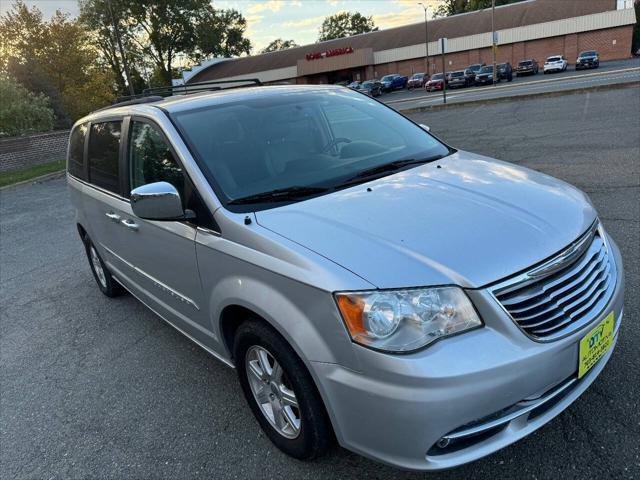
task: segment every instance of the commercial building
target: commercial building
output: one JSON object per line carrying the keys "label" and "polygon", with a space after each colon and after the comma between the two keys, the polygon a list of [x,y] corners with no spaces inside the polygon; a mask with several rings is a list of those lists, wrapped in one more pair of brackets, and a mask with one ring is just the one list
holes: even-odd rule
{"label": "commercial building", "polygon": [[[233,59],[215,59],[184,73],[185,83],[215,80],[257,78],[266,83],[280,83],[317,84],[378,78],[395,72],[404,75],[426,71],[428,62],[431,74],[442,69],[438,38],[447,38],[446,57],[446,70],[463,68],[474,63],[492,63],[492,10],[487,9],[428,21],[428,60],[426,56],[426,31],[424,22],[264,54]],[[526,0],[496,8],[494,20],[498,38],[497,61],[515,64],[521,60],[533,58],[541,62],[550,55],[563,54],[572,64],[580,51],[593,49],[599,52],[602,61],[631,57],[632,30],[636,20],[632,0]],[[416,20],[422,16],[422,10],[416,8]]]}

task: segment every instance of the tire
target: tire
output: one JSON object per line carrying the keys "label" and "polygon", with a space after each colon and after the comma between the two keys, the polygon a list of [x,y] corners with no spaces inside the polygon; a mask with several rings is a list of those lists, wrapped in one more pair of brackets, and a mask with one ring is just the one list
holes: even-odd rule
{"label": "tire", "polygon": [[[245,398],[262,429],[272,442],[284,453],[300,460],[311,460],[324,454],[333,442],[334,434],[322,400],[312,379],[304,364],[292,348],[274,329],[257,319],[249,319],[238,328],[234,341],[233,352],[239,379]],[[288,414],[298,418],[298,430],[292,427],[295,422],[279,420],[285,427],[279,431],[275,419],[269,418],[268,411],[273,416],[276,411],[271,406],[273,401],[277,408],[283,408],[291,398],[291,392],[299,407],[285,406],[282,412],[289,408]],[[263,362],[254,359],[263,358],[261,351],[266,351],[270,367],[275,367],[271,360],[278,363],[283,373],[280,380],[271,378],[271,383],[265,382],[255,369],[268,373],[268,367],[262,368]],[[262,407],[258,402],[257,395],[266,395]],[[254,394],[254,389],[261,389],[260,393]],[[280,418],[288,418],[284,414]],[[283,390],[289,393],[282,394]]]}
{"label": "tire", "polygon": [[111,298],[116,297],[125,293],[125,289],[113,277],[101,258],[95,247],[87,235],[83,239],[87,256],[92,273],[100,291],[106,296]]}

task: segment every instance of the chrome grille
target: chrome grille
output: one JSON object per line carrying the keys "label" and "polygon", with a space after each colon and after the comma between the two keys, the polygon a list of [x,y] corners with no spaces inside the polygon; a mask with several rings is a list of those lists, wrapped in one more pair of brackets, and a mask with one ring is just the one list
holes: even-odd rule
{"label": "chrome grille", "polygon": [[522,275],[504,282],[493,288],[492,293],[520,328],[531,337],[543,341],[555,340],[573,332],[591,321],[603,310],[615,289],[616,277],[615,265],[609,254],[608,247],[602,229],[595,224],[587,233],[562,252],[550,260]]}

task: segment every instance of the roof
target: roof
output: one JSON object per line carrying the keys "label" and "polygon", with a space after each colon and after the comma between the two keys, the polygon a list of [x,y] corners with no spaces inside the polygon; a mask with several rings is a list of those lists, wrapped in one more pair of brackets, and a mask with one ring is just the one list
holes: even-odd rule
{"label": "roof", "polygon": [[[243,57],[212,65],[198,72],[189,79],[189,83],[248,74],[274,69],[294,66],[307,53],[349,46],[355,49],[371,48],[375,51],[391,49],[424,43],[425,39],[424,21],[412,24],[288,49],[259,55]],[[603,12],[616,9],[616,0],[526,0],[521,2],[497,7],[495,11],[495,29],[500,30]],[[429,41],[435,41],[439,38],[453,38],[483,33],[491,31],[491,9],[477,11],[429,21]],[[416,9],[416,20],[422,17],[421,9]]]}

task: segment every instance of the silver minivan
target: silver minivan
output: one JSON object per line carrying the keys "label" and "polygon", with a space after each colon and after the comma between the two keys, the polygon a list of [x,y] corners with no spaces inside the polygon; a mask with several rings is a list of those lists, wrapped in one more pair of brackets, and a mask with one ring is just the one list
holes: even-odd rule
{"label": "silver minivan", "polygon": [[412,470],[440,470],[476,460],[533,432],[568,407],[599,376],[613,351],[623,313],[623,269],[620,253],[585,194],[564,182],[524,168],[452,148],[415,123],[376,100],[346,88],[319,86],[256,86],[165,97],[148,97],[100,110],[78,121],[71,132],[68,160],[68,181],[78,229],[98,288],[110,298],[127,291],[193,341],[236,371],[247,401],[263,431],[281,450],[296,458],[311,459],[325,452],[332,442],[377,461]]}

